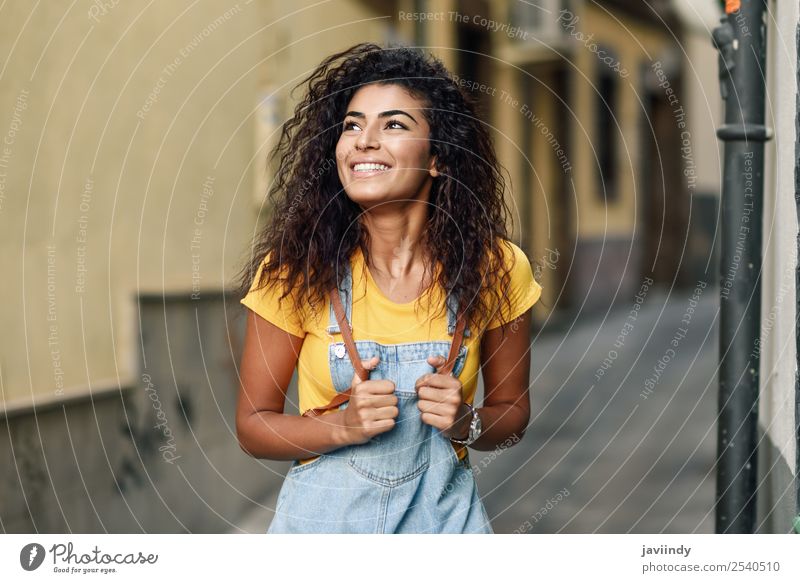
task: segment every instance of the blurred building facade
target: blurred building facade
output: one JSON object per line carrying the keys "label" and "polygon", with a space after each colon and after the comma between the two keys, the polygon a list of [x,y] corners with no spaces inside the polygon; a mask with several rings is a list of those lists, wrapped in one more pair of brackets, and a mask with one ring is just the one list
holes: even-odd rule
{"label": "blurred building facade", "polygon": [[242,321],[236,300],[223,292],[246,256],[251,237],[269,213],[262,196],[271,177],[263,167],[266,152],[297,100],[288,93],[324,56],[360,41],[401,42],[429,47],[479,100],[510,178],[508,196],[515,215],[514,236],[531,258],[545,293],[534,314],[541,324],[555,311],[602,310],[621,297],[629,301],[645,277],[669,286],[716,274],[712,258],[719,184],[719,159],[714,131],[720,110],[715,59],[706,23],[716,18],[715,3],[654,2],[655,12],[629,2],[438,0],[341,0],[331,3],[246,1],[161,3],[144,8],[126,3],[85,2],[73,10],[15,2],[4,7],[0,41],[6,61],[0,72],[0,131],[6,136],[0,164],[0,236],[9,298],[0,309],[5,338],[0,363],[4,431],[0,432],[0,463],[6,468],[0,488],[0,518],[6,531],[217,531],[227,527],[268,488],[278,488],[284,464],[251,461],[237,449],[233,416]]}
{"label": "blurred building facade", "polygon": [[148,4],[86,1],[67,6],[7,2],[0,20],[0,129],[4,142],[0,155],[0,264],[11,276],[5,283],[0,318],[5,333],[0,354],[0,466],[0,528],[8,532],[218,532],[227,530],[271,488],[279,487],[284,464],[255,461],[242,454],[235,436],[234,415],[243,320],[237,300],[222,293],[246,258],[262,204],[253,194],[264,156],[263,138],[265,89],[282,95],[279,116],[291,111],[287,90],[327,54],[363,38],[384,43],[391,28],[375,7],[352,1],[328,3],[263,1],[216,2],[208,1]]}
{"label": "blurred building facade", "polygon": [[[483,95],[497,129],[499,150],[512,178],[512,197],[518,212],[519,241],[538,266],[544,286],[544,299],[536,314],[543,319],[551,308],[569,312],[604,310],[616,300],[629,301],[646,277],[667,287],[715,278],[714,237],[719,196],[719,157],[714,128],[720,112],[715,53],[708,37],[719,11],[714,3],[654,2],[649,7],[638,3],[557,0],[537,3],[491,3],[491,22],[510,23],[507,35],[489,31],[482,18],[472,35],[463,34],[461,74],[493,79],[499,90],[491,99]],[[478,58],[486,51],[498,60]]]}

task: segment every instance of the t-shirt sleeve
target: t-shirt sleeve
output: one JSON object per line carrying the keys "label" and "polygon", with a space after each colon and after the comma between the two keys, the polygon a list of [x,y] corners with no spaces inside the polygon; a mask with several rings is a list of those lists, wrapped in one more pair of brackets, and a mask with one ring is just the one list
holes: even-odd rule
{"label": "t-shirt sleeve", "polygon": [[255,289],[259,280],[264,267],[263,261],[257,271],[249,292],[241,301],[242,304],[266,320],[285,331],[297,337],[305,337],[306,333],[304,326],[303,310],[297,308],[293,299],[293,295],[286,296],[283,300],[278,301],[284,291],[283,285],[273,283],[266,287]]}
{"label": "t-shirt sleeve", "polygon": [[510,305],[510,310],[503,298],[486,328],[487,330],[495,328],[512,321],[523,314],[539,300],[542,292],[542,287],[534,278],[530,262],[523,250],[511,242],[503,242],[502,247],[506,261],[513,261],[510,274],[511,278],[508,290]]}

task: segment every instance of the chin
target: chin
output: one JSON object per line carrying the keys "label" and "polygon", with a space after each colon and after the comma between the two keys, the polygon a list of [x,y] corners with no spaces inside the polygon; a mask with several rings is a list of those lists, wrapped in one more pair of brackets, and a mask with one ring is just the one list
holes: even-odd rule
{"label": "chin", "polygon": [[367,206],[385,202],[391,200],[391,195],[382,190],[378,190],[347,187],[345,191],[349,199],[358,204],[363,206],[367,205]]}

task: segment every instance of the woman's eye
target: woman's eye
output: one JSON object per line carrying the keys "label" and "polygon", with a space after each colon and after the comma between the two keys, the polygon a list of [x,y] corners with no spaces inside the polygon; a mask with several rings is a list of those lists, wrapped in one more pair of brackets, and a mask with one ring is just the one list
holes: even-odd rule
{"label": "woman's eye", "polygon": [[[389,120],[386,124],[386,129],[407,129],[407,127],[402,123],[396,120]],[[342,131],[347,131],[358,127],[354,121],[346,121],[343,125]]]}

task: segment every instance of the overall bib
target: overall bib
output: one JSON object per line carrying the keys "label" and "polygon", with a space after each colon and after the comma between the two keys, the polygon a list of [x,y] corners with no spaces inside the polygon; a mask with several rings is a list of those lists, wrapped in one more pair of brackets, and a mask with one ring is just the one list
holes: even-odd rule
{"label": "overall bib", "polygon": [[[329,365],[334,386],[338,394],[328,407],[345,408],[355,370],[349,352],[354,349],[363,361],[379,355],[380,360],[376,368],[368,372],[370,380],[388,379],[394,382],[399,412],[394,427],[362,444],[349,445],[324,454],[307,463],[293,462],[279,493],[275,515],[267,533],[494,533],[479,495],[468,456],[460,461],[451,443],[438,429],[421,422],[414,382],[422,375],[437,372],[426,360],[430,356],[451,354],[451,341],[430,341],[387,345],[367,340],[353,342],[349,326],[352,312],[352,275],[349,263],[341,284],[332,295],[328,333],[342,335],[345,341],[329,345]],[[455,360],[449,359],[455,377],[464,367],[467,349],[460,345],[461,335],[468,336],[469,331],[462,322],[457,326],[458,299],[447,295],[448,335],[458,337],[459,348]]]}

